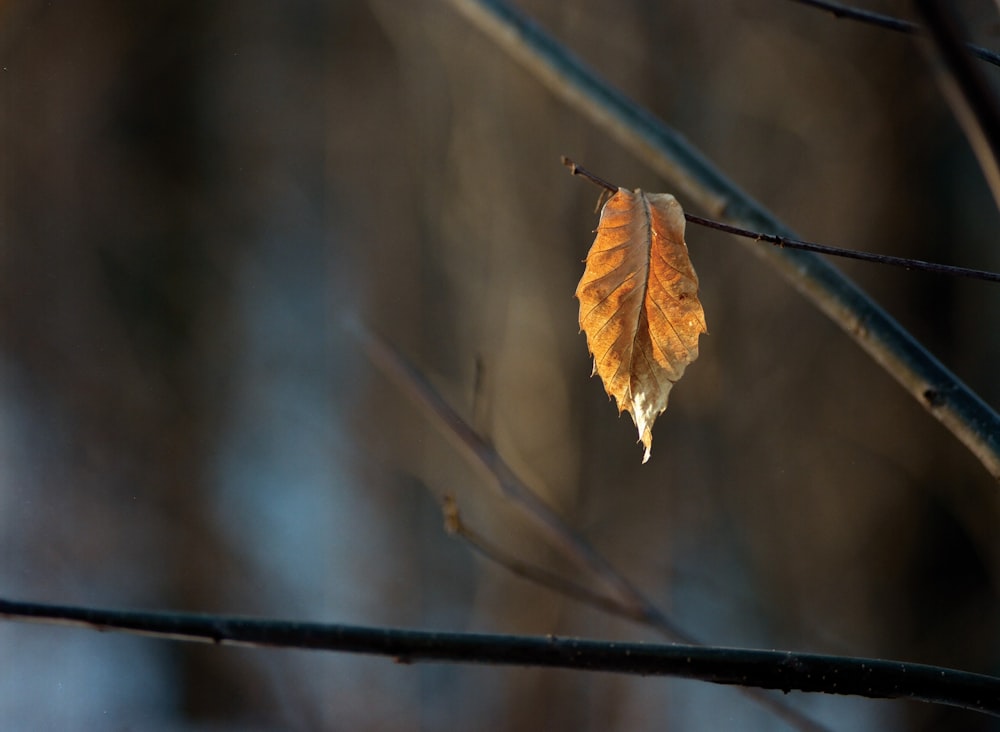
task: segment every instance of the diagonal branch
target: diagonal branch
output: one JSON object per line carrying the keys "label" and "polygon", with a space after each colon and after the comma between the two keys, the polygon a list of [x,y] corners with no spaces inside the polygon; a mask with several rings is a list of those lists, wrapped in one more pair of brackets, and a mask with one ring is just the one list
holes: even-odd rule
{"label": "diagonal branch", "polygon": [[[605,611],[612,607],[614,614],[655,629],[671,641],[692,645],[698,642],[674,622],[672,618],[658,607],[577,532],[509,467],[500,454],[459,415],[415,367],[389,345],[358,323],[352,327],[372,361],[404,392],[425,410],[428,416],[456,445],[459,450],[488,473],[504,496],[541,530],[546,538],[580,569],[595,577],[605,587],[605,592],[596,592],[562,581],[550,583],[542,576],[547,573],[529,570],[521,575],[529,579],[542,582],[550,588]],[[742,688],[743,694],[803,732],[827,732],[825,728],[780,699],[754,688]],[[446,501],[444,509],[447,529],[457,534],[461,525],[456,503]],[[511,558],[489,551],[490,557],[512,571],[522,570],[526,566]]]}
{"label": "diagonal branch", "polygon": [[165,639],[236,646],[292,648],[388,656],[402,663],[429,661],[554,668],[679,677],[721,684],[880,698],[909,699],[952,706],[1000,716],[1000,678],[932,666],[882,660],[715,647],[610,642],[590,640],[463,633],[443,633],[386,628],[177,613],[121,611],[0,600],[0,618],[14,621],[64,625],[100,631],[114,631]]}
{"label": "diagonal branch", "polygon": [[[858,8],[829,0],[791,0],[794,2],[828,12],[838,19],[848,19],[864,23],[888,30],[912,35],[921,32],[922,28],[914,22]],[[1000,54],[980,46],[967,42],[963,44],[967,51],[977,58],[1000,67]]]}
{"label": "diagonal branch", "polygon": [[[601,78],[521,12],[499,0],[450,0],[451,5],[564,101],[581,112],[647,164],[674,183],[680,193],[714,216],[748,229],[796,240],[798,236],[728,179],[680,135]],[[923,347],[910,334],[839,270],[812,253],[790,249],[751,246],[751,250],[774,266],[797,290],[836,323],[976,456],[993,477],[1000,482],[1000,416]]]}
{"label": "diagonal branch", "polygon": [[416,368],[388,344],[359,324],[354,329],[371,361],[405,393],[425,410],[429,417],[470,461],[485,471],[495,482],[501,493],[524,513],[566,557],[601,581],[608,593],[614,596],[632,619],[658,628],[670,639],[680,642],[694,641],[668,618],[579,534],[571,529],[555,510],[525,483],[496,450],[461,417]]}
{"label": "diagonal branch", "polygon": [[989,80],[978,65],[974,64],[965,51],[961,21],[952,3],[935,0],[915,0],[914,5],[925,21],[928,34],[944,66],[936,69],[941,88],[978,161],[996,202],[1000,208],[1000,109]]}
{"label": "diagonal branch", "polygon": [[618,599],[599,593],[580,583],[566,578],[562,575],[539,566],[520,560],[489,541],[484,537],[464,523],[461,518],[457,503],[452,496],[445,496],[442,506],[447,534],[461,538],[476,553],[521,578],[546,588],[563,596],[624,619],[636,621],[634,613]]}

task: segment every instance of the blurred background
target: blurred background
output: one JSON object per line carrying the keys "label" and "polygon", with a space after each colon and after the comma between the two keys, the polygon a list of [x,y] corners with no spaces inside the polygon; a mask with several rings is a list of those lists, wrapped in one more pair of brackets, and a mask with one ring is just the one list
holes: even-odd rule
{"label": "blurred background", "polygon": [[[190,611],[422,628],[660,641],[655,631],[607,616],[512,575],[443,533],[439,499],[454,494],[468,524],[522,560],[560,569],[551,547],[415,404],[368,360],[351,329],[368,328],[399,349],[562,515],[689,632],[712,644],[879,656],[1000,674],[1000,503],[996,484],[971,455],[847,338],[734,238],[688,227],[710,333],[658,422],[648,465],[627,414],[619,418],[592,369],[572,296],[596,225],[596,190],[559,165],[562,153],[621,185],[659,191],[675,189],[551,94],[440,0],[246,0],[242,3],[3,0],[0,12],[0,597],[106,607]],[[1000,220],[977,166],[913,40],[780,0],[517,2],[519,6],[616,85],[681,132],[740,185],[810,241],[1000,271]],[[0,724],[4,729],[225,730],[768,730],[788,727],[733,689],[683,681],[552,671],[416,664],[330,653],[214,648],[67,629],[0,623]],[[991,405],[1000,406],[1000,290],[995,285],[847,262],[840,265]],[[784,699],[835,730],[1000,729],[987,718],[918,704],[791,694]],[[986,0],[959,3],[976,42],[997,46],[997,7]],[[870,1],[864,7],[907,16],[909,4]]]}

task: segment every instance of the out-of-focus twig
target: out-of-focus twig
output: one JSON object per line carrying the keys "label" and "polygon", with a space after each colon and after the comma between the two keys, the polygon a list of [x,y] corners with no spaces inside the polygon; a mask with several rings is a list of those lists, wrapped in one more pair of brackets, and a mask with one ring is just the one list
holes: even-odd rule
{"label": "out-of-focus twig", "polygon": [[[910,21],[828,0],[791,0],[794,2],[829,12],[837,18],[847,19],[864,23],[888,30],[908,34],[915,34],[923,31],[919,25]],[[965,49],[974,56],[993,65],[1000,66],[1000,54],[980,46],[966,42]]]}
{"label": "out-of-focus twig", "polygon": [[966,53],[962,23],[952,2],[941,2],[937,0],[914,0],[914,5],[924,20],[927,34],[933,42],[936,54],[943,63],[943,68],[936,69],[942,91],[974,152],[999,209],[1000,207],[1000,107],[988,79]]}
{"label": "out-of-focus twig", "polygon": [[524,482],[495,449],[462,418],[417,369],[398,352],[376,335],[359,325],[355,330],[370,359],[404,393],[421,406],[429,417],[467,458],[482,469],[496,483],[502,494],[523,512],[545,535],[550,542],[578,567],[593,574],[622,605],[628,608],[629,616],[637,620],[653,624],[673,640],[687,643],[692,639],[664,615],[577,532],[570,528],[562,518]]}
{"label": "out-of-focus twig", "polygon": [[545,587],[567,597],[587,604],[608,613],[630,620],[635,620],[631,613],[617,600],[598,593],[583,584],[569,580],[565,576],[529,563],[511,555],[491,542],[462,521],[457,502],[452,496],[446,495],[442,503],[446,533],[463,539],[469,547],[486,559],[502,567],[513,574],[531,582]]}
{"label": "out-of-focus twig", "polygon": [[[447,402],[419,371],[387,343],[360,325],[355,325],[355,331],[372,361],[423,409],[464,454],[486,471],[506,497],[543,531],[547,539],[578,567],[595,577],[606,589],[606,594],[594,592],[577,593],[564,581],[547,583],[546,572],[507,557],[499,563],[511,569],[516,566],[522,576],[579,599],[589,601],[585,595],[596,597],[595,607],[605,610],[610,602],[616,614],[653,628],[674,642],[692,644],[698,642],[662,611],[536,494],[507,464],[492,445],[476,432]],[[803,732],[826,732],[826,728],[781,700],[758,689],[743,687],[741,693]],[[453,531],[459,524],[459,517],[453,505],[450,516],[446,505],[446,523]]]}
{"label": "out-of-focus twig", "polygon": [[[673,634],[664,630],[658,623],[647,617],[637,616],[633,606],[623,604],[620,599],[603,595],[565,577],[512,556],[494,545],[461,521],[457,505],[453,499],[446,497],[442,508],[445,518],[446,532],[461,538],[477,553],[519,577],[611,615],[641,623],[658,631],[670,638]],[[743,687],[741,693],[803,732],[828,732],[827,728],[819,724],[804,714],[760,689]],[[689,637],[685,642],[697,645],[703,645]]]}
{"label": "out-of-focus twig", "polygon": [[[710,215],[754,231],[764,231],[783,238],[798,239],[795,233],[729,180],[679,134],[603,79],[521,12],[501,0],[450,0],[451,5],[552,91],[676,186],[677,193],[706,210]],[[797,290],[839,326],[970,450],[996,480],[1000,482],[1000,416],[933,356],[899,324],[840,271],[813,253],[784,248],[751,246],[751,251],[773,265]]]}

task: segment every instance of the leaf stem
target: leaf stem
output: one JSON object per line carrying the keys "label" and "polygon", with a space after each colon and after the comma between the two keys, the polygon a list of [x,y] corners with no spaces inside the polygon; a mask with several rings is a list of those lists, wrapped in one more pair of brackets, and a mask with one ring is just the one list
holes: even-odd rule
{"label": "leaf stem", "polygon": [[612,193],[617,193],[619,187],[594,174],[585,168],[579,166],[572,160],[566,156],[562,156],[561,159],[562,164],[569,168],[571,175],[579,175],[589,180],[596,185]]}

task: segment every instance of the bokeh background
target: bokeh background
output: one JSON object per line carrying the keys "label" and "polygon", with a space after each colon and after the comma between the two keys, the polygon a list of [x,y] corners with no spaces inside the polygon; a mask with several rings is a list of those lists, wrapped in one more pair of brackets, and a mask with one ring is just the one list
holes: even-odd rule
{"label": "bokeh background", "polygon": [[[440,0],[247,0],[239,3],[3,0],[0,12],[0,596],[107,607],[211,612],[421,628],[658,641],[660,636],[512,576],[443,532],[438,501],[454,494],[469,525],[523,560],[560,569],[552,549],[414,404],[368,360],[351,329],[369,328],[404,353],[535,489],[690,633],[715,644],[882,656],[1000,674],[1000,509],[997,487],[982,467],[858,348],[734,238],[688,228],[710,332],[655,428],[652,460],[644,466],[631,419],[617,417],[591,367],[572,296],[595,225],[596,190],[565,172],[562,153],[626,187],[674,188],[550,93]],[[974,160],[913,40],[780,0],[517,2],[608,79],[672,125],[805,239],[1000,271],[1000,220]],[[688,682],[554,671],[425,665],[326,653],[214,648],[50,627],[0,624],[0,726],[5,729],[292,730],[761,730],[787,727],[732,689]],[[1000,405],[1000,290],[994,285],[846,262],[839,264],[990,404]],[[917,704],[790,694],[786,700],[837,730],[999,729],[986,718]],[[959,3],[977,42],[998,45],[996,7],[987,0]],[[865,7],[908,15],[908,3],[870,2]]]}

